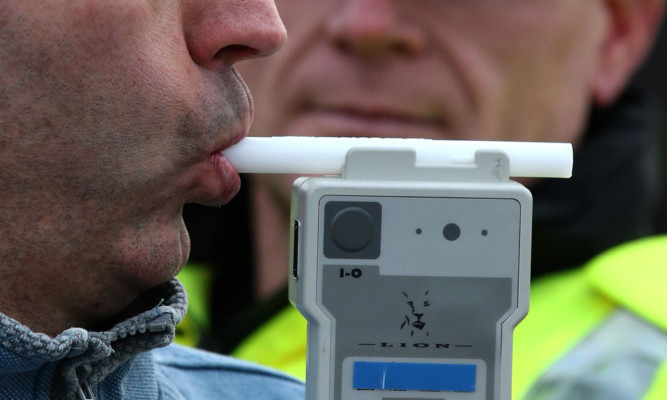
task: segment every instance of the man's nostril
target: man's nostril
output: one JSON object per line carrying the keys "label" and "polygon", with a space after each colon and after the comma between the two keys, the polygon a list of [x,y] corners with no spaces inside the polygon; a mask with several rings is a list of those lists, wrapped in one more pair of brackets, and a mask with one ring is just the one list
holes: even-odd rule
{"label": "man's nostril", "polygon": [[232,65],[238,61],[245,59],[253,58],[259,54],[259,50],[245,45],[233,44],[234,45],[229,45],[222,48],[215,54],[215,59],[221,59],[225,61],[228,65]]}

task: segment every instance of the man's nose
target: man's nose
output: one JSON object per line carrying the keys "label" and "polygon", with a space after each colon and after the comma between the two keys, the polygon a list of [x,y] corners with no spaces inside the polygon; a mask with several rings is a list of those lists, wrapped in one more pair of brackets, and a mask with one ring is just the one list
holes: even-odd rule
{"label": "man's nose", "polygon": [[390,55],[414,55],[424,50],[426,46],[426,39],[425,34],[421,27],[405,15],[402,2],[410,3],[410,1],[400,0],[341,0],[336,11],[328,19],[326,26],[326,31],[330,39],[339,50],[355,54],[356,56],[368,58],[378,58]]}
{"label": "man's nose", "polygon": [[277,11],[274,0],[185,0],[184,25],[185,38],[191,57],[197,64],[210,69],[218,69],[223,65],[230,66],[242,60],[270,55],[282,47],[286,40],[286,31]]}

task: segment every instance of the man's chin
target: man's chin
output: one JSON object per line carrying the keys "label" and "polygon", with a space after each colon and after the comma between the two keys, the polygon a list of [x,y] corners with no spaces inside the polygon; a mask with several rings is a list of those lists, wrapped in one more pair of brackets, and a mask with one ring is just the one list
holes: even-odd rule
{"label": "man's chin", "polygon": [[182,217],[180,216],[170,224],[155,225],[151,228],[144,228],[136,231],[132,238],[127,237],[121,246],[122,256],[118,272],[124,281],[139,292],[167,282],[177,275],[186,263],[190,252],[190,237]]}

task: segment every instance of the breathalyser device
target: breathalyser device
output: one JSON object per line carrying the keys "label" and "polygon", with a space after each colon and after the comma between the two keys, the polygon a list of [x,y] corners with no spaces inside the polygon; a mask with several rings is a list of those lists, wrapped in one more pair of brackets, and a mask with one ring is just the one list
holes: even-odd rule
{"label": "breathalyser device", "polygon": [[[292,224],[289,289],[290,299],[308,321],[306,396],[308,400],[388,400],[411,399],[446,400],[510,400],[513,330],[528,312],[532,210],[532,194],[510,176],[570,177],[572,168],[572,147],[568,144],[542,143],[449,141],[412,139],[294,138],[248,138],[223,153],[242,172],[274,172],[335,174],[330,176],[302,177],[293,183],[291,213]],[[292,154],[280,162],[268,153],[283,154],[282,145]],[[302,158],[293,153],[298,151],[306,153]]]}

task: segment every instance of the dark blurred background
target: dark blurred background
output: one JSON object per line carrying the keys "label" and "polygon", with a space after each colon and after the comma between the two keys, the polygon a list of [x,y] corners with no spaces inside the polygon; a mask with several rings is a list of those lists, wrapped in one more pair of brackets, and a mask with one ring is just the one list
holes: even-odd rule
{"label": "dark blurred background", "polygon": [[660,103],[661,113],[661,118],[658,147],[659,161],[661,166],[660,171],[661,193],[658,205],[658,213],[656,221],[656,227],[658,232],[663,233],[667,233],[667,30],[663,28],[647,61],[643,67],[638,72],[634,80],[634,84],[647,91],[654,93]]}

